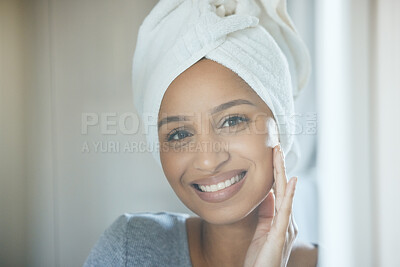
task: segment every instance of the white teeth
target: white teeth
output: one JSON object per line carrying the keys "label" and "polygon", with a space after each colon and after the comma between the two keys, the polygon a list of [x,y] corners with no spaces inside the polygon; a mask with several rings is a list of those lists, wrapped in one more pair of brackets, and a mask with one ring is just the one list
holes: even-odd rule
{"label": "white teeth", "polygon": [[218,191],[219,190],[226,188],[225,187],[225,183],[223,182],[221,182],[217,184]]}
{"label": "white teeth", "polygon": [[215,192],[221,190],[234,184],[238,182],[242,179],[241,174],[237,175],[236,176],[226,180],[226,181],[211,185],[199,185],[198,187],[204,192]]}

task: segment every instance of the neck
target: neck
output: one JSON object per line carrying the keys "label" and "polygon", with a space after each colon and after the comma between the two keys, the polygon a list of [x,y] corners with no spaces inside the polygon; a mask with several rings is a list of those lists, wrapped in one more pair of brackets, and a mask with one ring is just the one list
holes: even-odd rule
{"label": "neck", "polygon": [[252,240],[258,220],[258,208],[257,208],[241,220],[231,224],[220,225],[210,224],[203,220],[201,226],[201,248],[204,259],[208,264],[210,266],[243,266],[244,260],[249,246]]}

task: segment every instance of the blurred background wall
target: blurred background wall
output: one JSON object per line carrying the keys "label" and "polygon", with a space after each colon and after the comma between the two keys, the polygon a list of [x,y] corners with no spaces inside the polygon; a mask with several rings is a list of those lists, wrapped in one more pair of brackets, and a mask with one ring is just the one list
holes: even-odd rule
{"label": "blurred background wall", "polygon": [[340,0],[336,1],[320,0],[316,2],[316,43],[316,75],[317,108],[319,121],[317,167],[317,177],[319,198],[320,262],[322,266],[400,266],[400,257],[396,250],[399,236],[400,210],[392,204],[399,202],[400,173],[398,153],[400,146],[400,109],[398,104],[400,100],[400,80],[398,75],[400,68],[400,1],[384,0]]}
{"label": "blurred background wall", "polygon": [[12,264],[16,266],[22,266],[25,262],[26,220],[27,218],[25,214],[27,186],[26,186],[25,151],[26,141],[24,132],[26,131],[25,125],[24,102],[26,92],[25,87],[25,82],[23,75],[26,71],[24,58],[26,55],[24,52],[24,22],[22,9],[23,5],[22,2],[0,1],[0,8],[0,243],[0,265],[5,266]]}
{"label": "blurred background wall", "polygon": [[[120,124],[121,117],[126,116],[128,130],[136,125],[130,86],[131,63],[139,25],[157,1],[121,0],[0,0],[0,266],[81,266],[100,234],[122,213],[165,210],[191,213],[180,202],[170,188],[162,172],[153,161],[149,153],[123,151],[123,146],[130,143],[141,144],[145,140],[143,134],[126,134]],[[396,250],[400,221],[399,209],[394,204],[399,203],[400,173],[397,154],[400,149],[399,70],[399,1],[385,0],[338,0],[288,0],[288,10],[311,51],[314,72],[309,84],[295,106],[301,114],[317,112],[318,133],[299,136],[304,160],[293,173],[300,178],[294,209],[301,232],[300,239],[319,243],[321,248],[321,266],[400,266],[400,255]]]}

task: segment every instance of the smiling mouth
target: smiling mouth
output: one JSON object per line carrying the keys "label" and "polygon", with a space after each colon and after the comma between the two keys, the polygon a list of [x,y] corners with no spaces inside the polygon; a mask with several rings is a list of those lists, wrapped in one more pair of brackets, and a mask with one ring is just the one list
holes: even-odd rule
{"label": "smiling mouth", "polygon": [[216,184],[205,185],[193,184],[193,187],[197,190],[201,192],[216,192],[222,190],[235,184],[241,181],[245,175],[246,175],[247,171],[244,171],[239,174],[226,180]]}

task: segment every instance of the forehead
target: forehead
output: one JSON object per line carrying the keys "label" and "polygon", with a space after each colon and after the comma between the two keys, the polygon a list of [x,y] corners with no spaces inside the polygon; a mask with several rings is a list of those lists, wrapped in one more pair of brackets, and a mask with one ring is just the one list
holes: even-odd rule
{"label": "forehead", "polygon": [[174,114],[200,112],[207,111],[220,104],[231,100],[240,98],[251,101],[255,104],[262,104],[264,103],[245,81],[239,77],[236,73],[222,65],[211,60],[205,59],[198,62],[186,70],[175,79],[170,85],[164,95],[160,108],[160,113]]}

